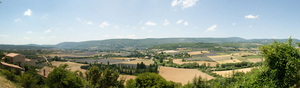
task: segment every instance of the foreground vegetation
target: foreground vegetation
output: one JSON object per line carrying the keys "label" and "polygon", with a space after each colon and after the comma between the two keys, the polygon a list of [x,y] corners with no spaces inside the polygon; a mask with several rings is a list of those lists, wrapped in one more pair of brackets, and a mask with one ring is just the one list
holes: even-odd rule
{"label": "foreground vegetation", "polygon": [[[0,71],[6,78],[26,88],[93,88],[108,88],[112,87],[119,88],[142,88],[147,87],[170,88],[220,88],[231,87],[238,88],[236,87],[259,88],[270,88],[277,87],[281,88],[294,87],[300,87],[300,54],[299,50],[292,45],[292,41],[290,38],[289,41],[285,43],[279,43],[275,41],[272,45],[265,45],[260,48],[262,56],[265,59],[263,63],[258,63],[256,64],[248,62],[249,63],[244,62],[232,64],[219,64],[216,68],[220,70],[224,69],[233,68],[232,76],[224,77],[216,75],[215,78],[210,80],[202,79],[201,76],[195,77],[192,81],[185,85],[171,81],[167,81],[162,77],[155,72],[143,70],[135,79],[131,79],[127,81],[125,86],[125,78],[119,78],[119,73],[124,70],[118,70],[109,65],[90,65],[84,75],[80,71],[73,72],[67,69],[66,70],[67,65],[62,65],[58,67],[54,67],[53,71],[49,73],[47,79],[37,73],[34,66],[25,66],[25,72],[20,75],[15,75],[14,70],[4,69],[2,66]],[[208,74],[213,75],[211,71],[207,71],[208,66],[204,65],[200,66],[193,63],[189,63],[191,64],[175,65],[176,66],[186,68],[190,68],[194,69],[197,68]],[[172,60],[166,61],[161,62],[161,58],[165,58],[164,55],[159,55],[154,58],[157,58],[156,65],[169,65],[173,66]],[[243,67],[255,66],[258,68],[253,68],[251,71],[246,73],[242,72],[235,72],[234,69],[238,69],[238,67],[245,68]],[[135,69],[149,69],[143,65],[139,65],[139,67]],[[127,69],[134,69],[132,67],[127,67]],[[155,69],[158,66],[154,65]]]}

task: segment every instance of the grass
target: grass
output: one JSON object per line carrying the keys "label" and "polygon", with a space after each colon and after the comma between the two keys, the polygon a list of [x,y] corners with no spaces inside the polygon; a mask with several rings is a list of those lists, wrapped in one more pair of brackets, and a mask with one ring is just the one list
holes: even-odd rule
{"label": "grass", "polygon": [[5,87],[10,88],[23,88],[21,86],[16,83],[9,80],[5,78],[5,76],[1,73],[2,71],[2,69],[0,69],[0,88],[7,88]]}
{"label": "grass", "polygon": [[242,61],[249,62],[249,60],[247,60],[247,59],[240,56],[233,56],[234,58],[239,60]]}
{"label": "grass", "polygon": [[[249,59],[259,59],[263,56],[261,55],[248,55],[250,56],[246,55],[235,55],[233,56],[236,60],[237,59],[241,61],[251,62],[248,60]],[[243,56],[245,57],[242,57]],[[246,59],[246,58],[247,58],[247,59]]]}
{"label": "grass", "polygon": [[215,54],[222,55],[227,55],[231,53],[217,53]]}

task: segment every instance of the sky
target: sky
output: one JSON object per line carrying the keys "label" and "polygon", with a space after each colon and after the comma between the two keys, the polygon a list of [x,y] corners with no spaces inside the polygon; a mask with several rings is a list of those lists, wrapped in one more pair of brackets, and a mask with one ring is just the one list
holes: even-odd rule
{"label": "sky", "polygon": [[63,42],[76,42],[94,40],[116,39],[125,38],[134,39],[157,38],[195,38],[212,37],[216,38],[233,37],[239,37],[247,39],[260,39],[264,38],[275,39],[285,39],[292,35],[292,38],[300,39],[300,21],[299,0],[0,0],[3,3],[0,3],[0,44],[13,44],[17,45],[24,44],[57,44]]}

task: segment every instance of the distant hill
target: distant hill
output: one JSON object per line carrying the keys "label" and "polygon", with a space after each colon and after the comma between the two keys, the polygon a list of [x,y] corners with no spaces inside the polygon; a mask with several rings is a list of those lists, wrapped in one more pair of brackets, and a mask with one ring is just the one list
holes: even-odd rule
{"label": "distant hill", "polygon": [[50,49],[53,47],[46,47],[38,46],[24,45],[0,45],[0,49],[12,49],[10,50],[15,49],[19,50],[30,49]]}
{"label": "distant hill", "polygon": [[[75,42],[64,42],[54,45],[38,45],[34,44],[22,45],[9,45],[3,46],[5,45],[0,45],[0,49],[41,49],[53,47],[53,48],[66,49],[105,49],[109,50],[118,49],[137,48],[148,48],[152,46],[161,44],[178,43],[195,43],[199,42],[206,43],[251,43],[264,44],[269,44],[274,42],[274,39],[246,39],[238,37],[230,37],[228,38],[157,38],[137,39],[118,39],[98,40],[93,41]],[[281,42],[285,42],[289,40],[287,39],[276,39],[276,41]],[[300,40],[296,39],[293,39],[293,43],[298,42],[300,42]]]}
{"label": "distant hill", "polygon": [[[274,39],[245,39],[238,37],[230,37],[228,38],[157,38],[137,39],[113,39],[94,41],[74,42],[65,42],[52,46],[57,48],[72,49],[119,49],[131,47],[138,48],[147,48],[152,46],[161,44],[178,43],[194,43],[198,42],[209,43],[251,43],[264,44],[262,45],[273,43],[274,41]],[[281,42],[285,42],[289,40],[287,39],[276,39],[276,41]],[[293,39],[293,43],[298,42],[300,42],[300,40],[296,39]]]}
{"label": "distant hill", "polygon": [[138,39],[114,39],[95,41],[76,42],[66,42],[60,43],[54,46],[55,47],[59,48],[74,49],[117,49],[130,47],[141,48],[141,47],[143,48],[150,47],[154,45],[172,43],[191,43],[200,42],[213,43],[232,42],[246,41],[245,39],[237,37],[231,37],[229,38],[156,38]]}

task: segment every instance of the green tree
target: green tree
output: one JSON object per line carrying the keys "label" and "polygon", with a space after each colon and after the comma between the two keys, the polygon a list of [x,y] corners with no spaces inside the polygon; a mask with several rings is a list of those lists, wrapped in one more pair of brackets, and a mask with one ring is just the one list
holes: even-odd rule
{"label": "green tree", "polygon": [[11,63],[10,58],[11,57],[5,57],[3,61],[6,63]]}
{"label": "green tree", "polygon": [[16,71],[11,69],[7,69],[9,70],[4,70],[2,71],[3,75],[5,75],[6,78],[12,81],[17,81],[18,77],[15,73],[16,73]]}
{"label": "green tree", "polygon": [[124,78],[121,78],[119,82],[118,80],[119,76],[119,73],[116,72],[112,73],[112,71],[108,69],[105,69],[100,79],[100,84],[102,84],[98,87],[103,88],[116,87],[120,88],[124,88],[124,84],[125,80]]}
{"label": "green tree", "polygon": [[217,62],[216,67],[219,68],[220,64],[218,63]]}
{"label": "green tree", "polygon": [[[267,85],[271,87],[286,88],[293,86],[298,82],[299,82],[299,75],[296,75],[299,73],[300,67],[300,55],[299,50],[292,45],[292,40],[290,37],[287,43],[278,43],[278,42],[274,40],[274,43],[270,45],[265,45],[260,48],[261,52],[262,50],[262,55],[264,56],[265,60],[264,72],[260,75],[262,79],[258,80],[264,82],[263,86],[264,85]],[[298,46],[300,46],[300,45],[298,42]]]}
{"label": "green tree", "polygon": [[51,88],[78,88],[82,87],[83,83],[82,78],[79,77],[78,74],[74,73],[69,70],[68,70],[65,68],[69,65],[65,64],[63,65],[62,65],[58,67],[54,67],[53,71],[48,74],[47,84],[46,85]]}
{"label": "green tree", "polygon": [[91,66],[87,72],[86,70],[86,77],[89,82],[90,83],[96,87],[97,88],[106,88],[113,87],[124,88],[124,84],[125,80],[126,79],[122,78],[119,80],[118,81],[119,75],[119,73],[115,72],[110,71],[112,70],[106,69],[102,72],[97,66],[92,66],[92,68]]}
{"label": "green tree", "polygon": [[173,59],[170,58],[169,61],[170,64],[173,64]]}
{"label": "green tree", "polygon": [[87,70],[85,74],[86,74],[86,80],[90,82],[92,84],[96,86],[97,86],[101,85],[97,83],[100,83],[99,80],[100,82],[99,78],[100,78],[102,73],[98,67],[97,66],[93,66],[91,67]]}
{"label": "green tree", "polygon": [[207,88],[208,87],[207,83],[204,79],[203,80],[201,76],[196,77],[196,75],[193,80],[192,86],[194,87],[192,88]]}
{"label": "green tree", "polygon": [[22,74],[19,80],[19,82],[21,85],[22,86],[25,88],[33,88],[37,86],[38,79],[37,79],[33,76],[35,75],[30,73],[30,72],[26,72]]}

